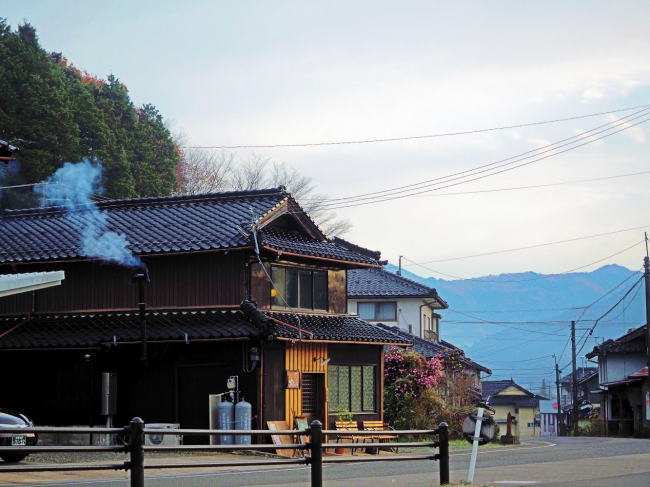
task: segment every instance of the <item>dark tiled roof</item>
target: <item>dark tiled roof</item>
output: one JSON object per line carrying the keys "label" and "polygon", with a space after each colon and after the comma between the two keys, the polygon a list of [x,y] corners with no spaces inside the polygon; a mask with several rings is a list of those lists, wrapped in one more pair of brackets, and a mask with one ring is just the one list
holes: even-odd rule
{"label": "dark tiled roof", "polygon": [[[0,349],[41,348],[73,348],[96,347],[103,343],[140,341],[140,321],[138,312],[121,312],[119,313],[99,313],[60,315],[43,315],[33,316],[30,321],[17,328],[0,339]],[[189,339],[202,339],[237,338],[261,335],[261,330],[244,317],[240,310],[236,309],[223,310],[146,312],[148,341],[183,340],[186,332]],[[25,317],[0,318],[0,335],[23,321]]]}
{"label": "dark tiled roof", "polygon": [[[97,203],[96,207],[107,215],[107,230],[124,235],[129,243],[128,248],[136,255],[184,251],[196,251],[250,246],[249,237],[240,231],[240,227],[251,222],[251,209],[258,215],[265,215],[289,196],[278,189],[265,190],[204,195],[108,201]],[[72,216],[65,208],[53,207],[41,209],[6,211],[0,223],[0,262],[44,260],[85,257],[81,253],[81,230],[96,219],[96,213],[83,208]]]}
{"label": "dark tiled roof", "polygon": [[[0,317],[0,335],[8,332],[0,341],[0,349],[51,348],[81,348],[96,347],[104,344],[140,341],[140,320],[138,311],[70,314],[35,315],[27,323],[24,316]],[[295,324],[295,315],[287,313],[261,312],[252,303],[244,302],[239,308],[172,311],[151,311],[146,313],[148,341],[186,340],[202,339],[257,338],[275,337],[298,338],[298,332],[294,328],[278,323],[272,317],[291,325]],[[400,337],[348,315],[301,315],[301,326],[304,331],[313,333],[313,338],[308,334],[302,334],[305,340],[315,339],[347,342],[351,341],[373,343],[403,343]]]}
{"label": "dark tiled roof", "polygon": [[513,404],[517,407],[532,407],[534,408],[539,406],[539,401],[546,399],[540,396],[523,396],[515,395],[501,396],[497,395],[490,398],[489,405],[502,405]]}
{"label": "dark tiled roof", "polygon": [[383,269],[357,269],[348,272],[347,287],[348,298],[362,298],[407,297],[422,297],[435,298],[444,308],[448,307],[446,303],[439,297],[435,289],[418,283],[402,276],[398,276]]}
{"label": "dark tiled roof", "polygon": [[[323,340],[387,343],[394,344],[410,344],[410,341],[397,334],[373,324],[364,321],[354,316],[348,315],[317,315],[299,313],[301,329],[314,334],[312,339]],[[272,311],[265,311],[266,315],[295,327],[299,326],[295,313]],[[295,338],[299,335],[297,330],[284,327],[279,332],[280,336],[288,338]]]}
{"label": "dark tiled roof", "polygon": [[482,384],[483,397],[486,398],[490,397],[496,394],[509,386],[514,384],[514,382],[510,380],[502,380],[500,381],[483,381]]}
{"label": "dark tiled roof", "polygon": [[[97,209],[106,215],[107,230],[123,235],[128,243],[128,250],[137,255],[214,250],[247,247],[252,246],[248,229],[253,213],[260,220],[289,199],[293,207],[300,207],[282,188],[199,195],[107,201],[96,204]],[[97,212],[90,211],[90,207],[81,207],[73,214],[61,206],[48,208],[6,211],[0,221],[0,262],[33,261],[86,257],[81,250],[82,231],[98,219]],[[335,244],[328,240],[320,240],[266,227],[263,231],[263,242],[270,247],[302,254],[377,265],[376,260]]]}
{"label": "dark tiled roof", "polygon": [[464,352],[448,342],[444,341],[436,342],[423,339],[396,326],[389,326],[382,324],[377,325],[402,337],[405,341],[414,343],[411,349],[429,359],[439,355],[443,357],[449,356],[455,350],[459,350],[463,357],[462,361],[467,366],[483,372],[491,374],[491,370],[475,362],[464,356]]}
{"label": "dark tiled roof", "polygon": [[[598,371],[598,367],[577,367],[576,372],[577,377],[579,382],[585,376],[593,373]],[[572,379],[572,373],[567,374],[561,378],[560,382],[563,384],[571,383]]]}
{"label": "dark tiled roof", "polygon": [[520,385],[514,382],[511,378],[510,380],[505,380],[483,381],[482,383],[483,397],[486,398],[490,396],[494,396],[508,387],[513,386],[519,389],[527,395],[532,396],[536,395],[526,389]]}
{"label": "dark tiled roof", "polygon": [[595,346],[593,350],[586,355],[587,358],[592,358],[605,353],[634,353],[646,351],[645,340],[645,332],[647,328],[645,325],[631,331],[616,340],[610,339],[599,345]]}
{"label": "dark tiled roof", "polygon": [[285,230],[278,228],[267,227],[262,230],[261,245],[285,252],[296,253],[336,260],[357,262],[374,265],[379,265],[377,260],[364,254],[356,252],[329,240],[317,240],[306,235]]}
{"label": "dark tiled roof", "polygon": [[354,251],[365,255],[379,261],[381,258],[381,251],[375,251],[365,248],[336,236],[332,238],[333,242]]}
{"label": "dark tiled roof", "polygon": [[[489,405],[509,404],[513,404],[518,407],[539,407],[539,401],[547,398],[534,394],[517,384],[512,380],[482,381],[482,392],[485,399],[489,398]],[[514,386],[522,390],[525,394],[517,395],[500,395],[499,393],[510,386]]]}

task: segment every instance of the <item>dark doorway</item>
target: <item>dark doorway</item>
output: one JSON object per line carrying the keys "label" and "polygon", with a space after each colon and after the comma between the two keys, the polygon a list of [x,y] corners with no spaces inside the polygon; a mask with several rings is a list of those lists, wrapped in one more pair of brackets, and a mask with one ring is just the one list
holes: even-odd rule
{"label": "dark doorway", "polygon": [[302,378],[302,415],[306,417],[309,422],[317,419],[324,424],[325,418],[324,410],[325,404],[325,373],[303,373]]}
{"label": "dark doorway", "polygon": [[[229,376],[226,364],[210,364],[212,365],[182,366],[177,367],[177,419],[182,429],[209,429],[209,395],[221,393],[226,391],[226,383]],[[184,436],[183,444],[209,444],[209,436]]]}

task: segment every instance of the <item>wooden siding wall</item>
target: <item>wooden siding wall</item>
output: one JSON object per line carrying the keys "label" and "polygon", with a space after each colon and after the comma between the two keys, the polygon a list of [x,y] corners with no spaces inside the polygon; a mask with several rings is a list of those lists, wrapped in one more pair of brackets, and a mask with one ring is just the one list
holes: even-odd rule
{"label": "wooden siding wall", "polygon": [[[327,365],[321,366],[320,364],[323,360],[328,358],[328,345],[321,343],[303,343],[295,344],[295,346],[286,350],[285,357],[285,366],[286,370],[297,370],[301,371],[301,387],[302,385],[302,373],[321,372],[325,373],[325,386],[327,389]],[[285,418],[291,428],[294,414],[299,416],[302,415],[302,389],[286,389]],[[327,415],[328,406],[327,402],[328,396],[327,391],[325,395],[326,401],[324,407],[325,415]],[[324,423],[327,424],[327,416]]]}
{"label": "wooden siding wall", "polygon": [[[143,259],[148,267],[151,280],[145,287],[147,305],[155,307],[189,307],[227,305],[239,305],[246,295],[246,272],[244,252],[211,252],[207,253],[152,257]],[[66,277],[61,286],[36,291],[36,312],[53,312],[129,308],[137,308],[137,287],[131,281],[132,270],[121,266],[96,262],[59,263],[18,265],[15,272],[32,272],[58,270],[64,270]],[[0,299],[0,314],[15,314],[30,312],[32,304],[32,293],[24,293]],[[0,273],[13,273],[10,266],[0,266]]]}
{"label": "wooden siding wall", "polygon": [[332,313],[343,314],[347,313],[347,295],[346,270],[328,270],[328,292],[330,312]]}
{"label": "wooden siding wall", "polygon": [[[270,309],[271,289],[271,285],[262,267],[258,262],[251,265],[250,300],[255,301],[259,308]],[[266,263],[264,264],[270,276],[271,270],[271,264]]]}

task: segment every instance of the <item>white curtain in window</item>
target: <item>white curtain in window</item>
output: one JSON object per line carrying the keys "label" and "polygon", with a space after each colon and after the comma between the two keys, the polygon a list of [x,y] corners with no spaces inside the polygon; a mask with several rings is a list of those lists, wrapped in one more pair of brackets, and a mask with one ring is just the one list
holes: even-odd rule
{"label": "white curtain in window", "polygon": [[358,314],[361,319],[365,319],[374,320],[375,318],[375,303],[367,303],[360,302],[358,305]]}
{"label": "white curtain in window", "polygon": [[392,321],[396,320],[396,303],[392,302],[379,302],[378,305],[377,315],[376,320],[387,320]]}

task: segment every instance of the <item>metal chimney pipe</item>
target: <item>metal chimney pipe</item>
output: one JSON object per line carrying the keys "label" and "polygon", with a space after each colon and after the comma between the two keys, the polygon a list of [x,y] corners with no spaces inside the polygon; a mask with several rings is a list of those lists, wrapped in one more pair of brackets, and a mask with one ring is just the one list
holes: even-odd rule
{"label": "metal chimney pipe", "polygon": [[147,342],[146,308],[144,292],[144,282],[150,282],[148,271],[145,267],[141,272],[133,273],[132,280],[138,282],[138,303],[140,314],[141,340],[142,347],[141,350],[141,363],[146,366],[148,361]]}

